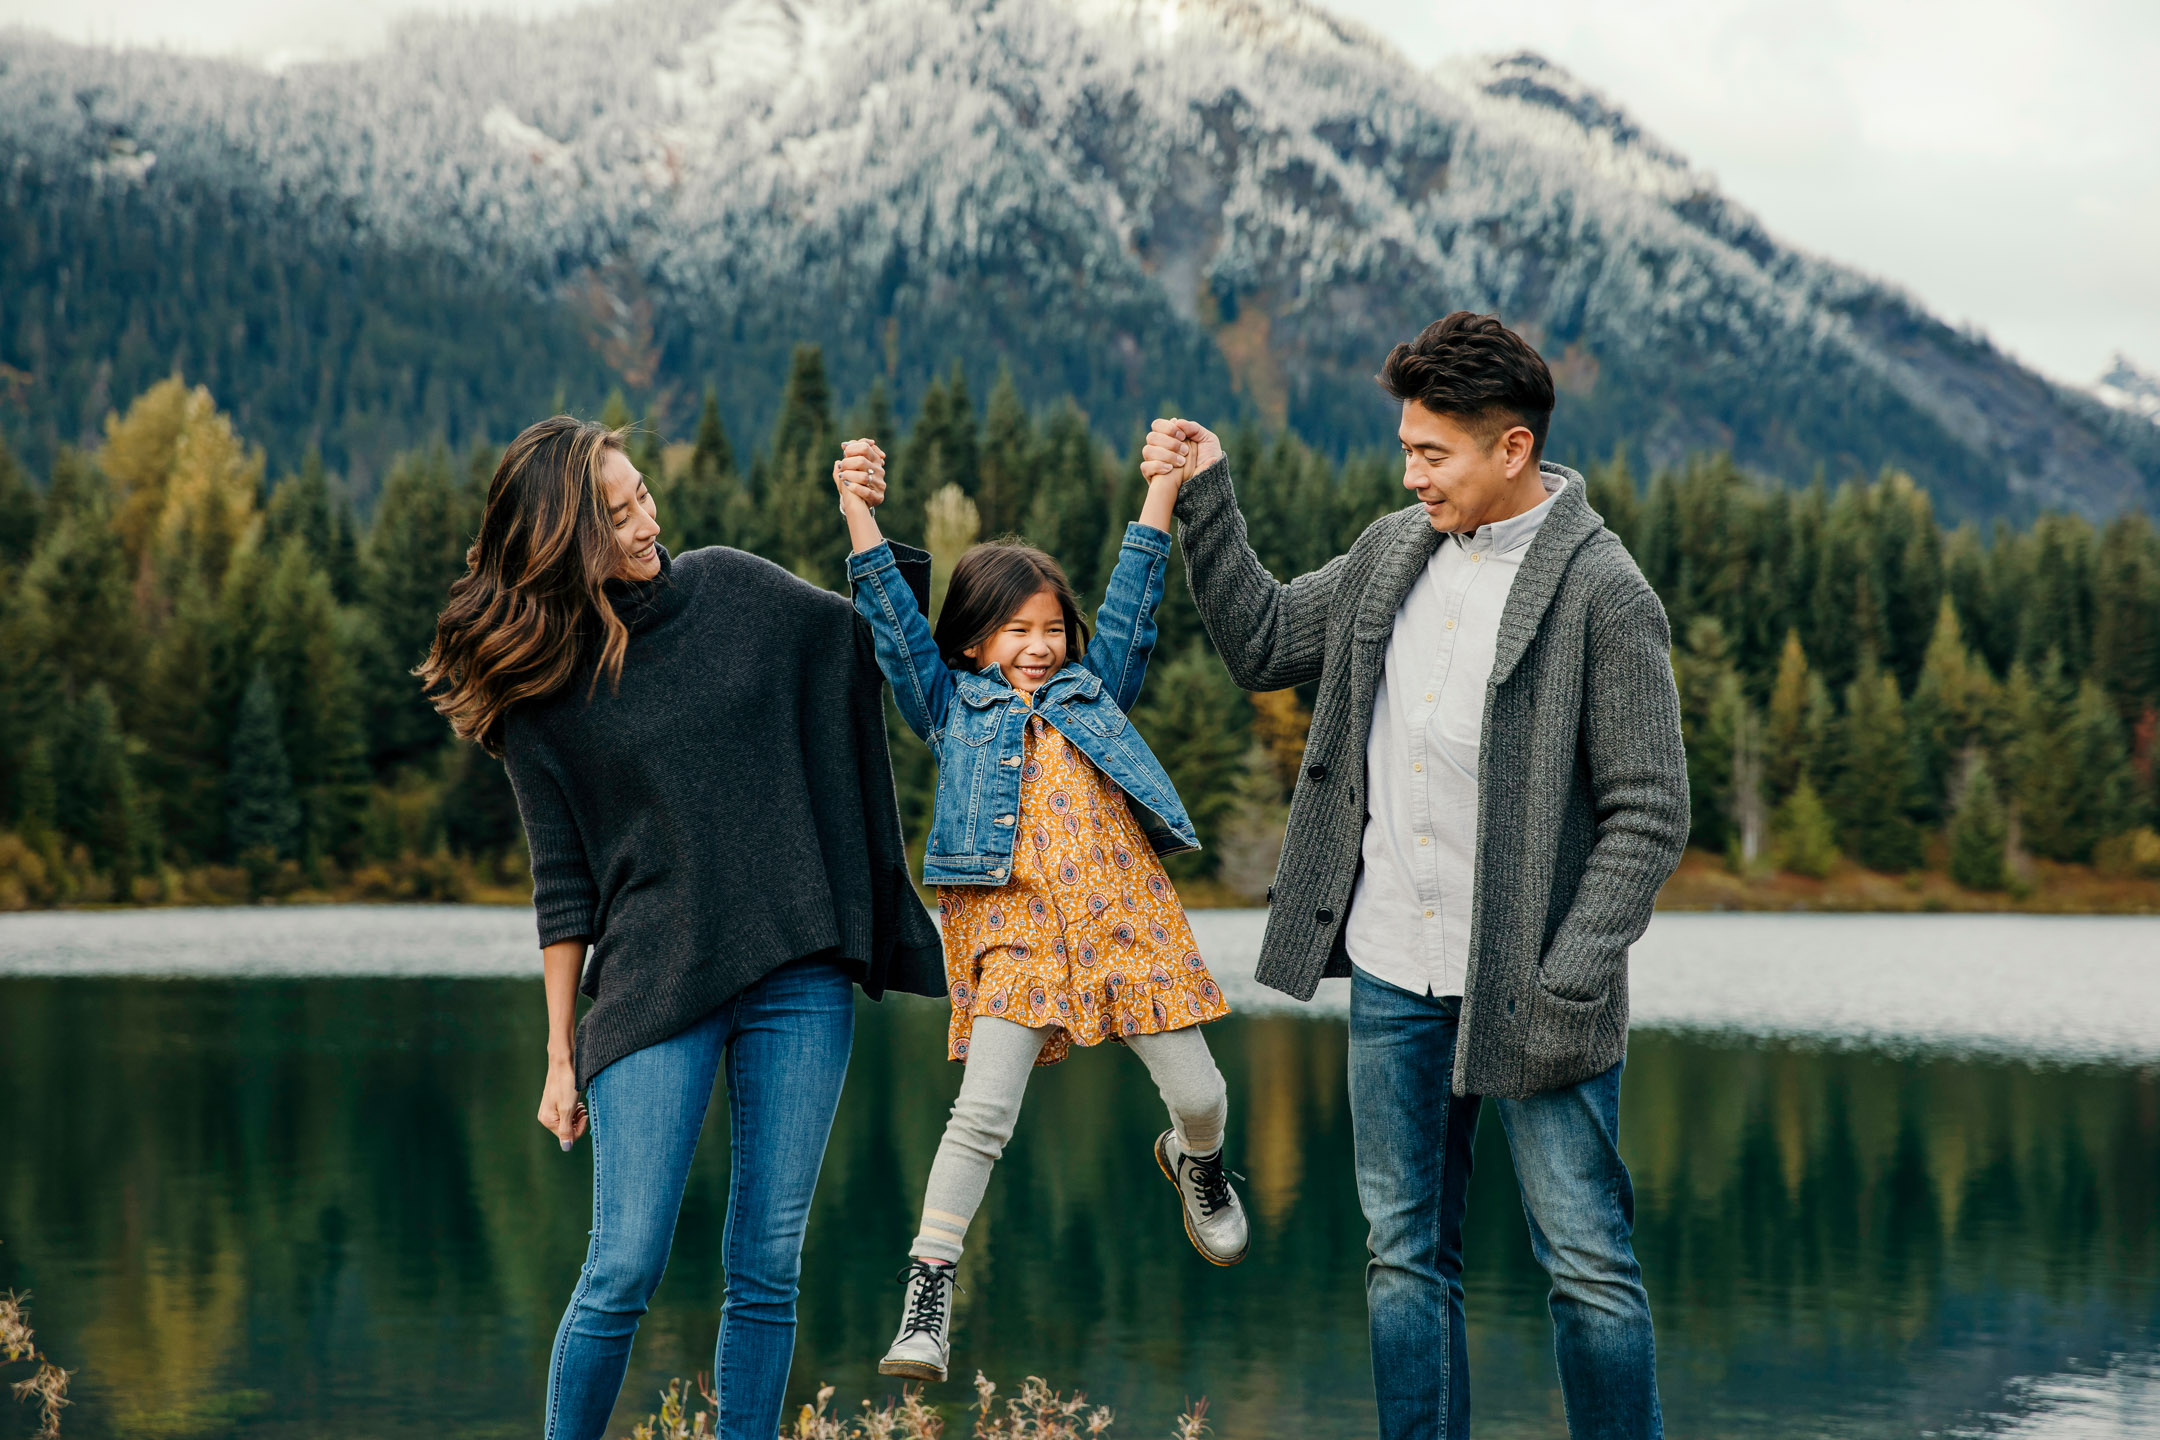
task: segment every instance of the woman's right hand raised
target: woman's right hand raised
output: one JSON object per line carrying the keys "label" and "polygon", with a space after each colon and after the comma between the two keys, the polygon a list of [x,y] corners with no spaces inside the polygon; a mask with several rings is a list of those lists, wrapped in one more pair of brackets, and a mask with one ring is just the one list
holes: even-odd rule
{"label": "woman's right hand raised", "polygon": [[589,1129],[589,1114],[578,1092],[574,1064],[567,1058],[551,1058],[537,1118],[542,1125],[556,1135],[564,1151],[568,1151]]}

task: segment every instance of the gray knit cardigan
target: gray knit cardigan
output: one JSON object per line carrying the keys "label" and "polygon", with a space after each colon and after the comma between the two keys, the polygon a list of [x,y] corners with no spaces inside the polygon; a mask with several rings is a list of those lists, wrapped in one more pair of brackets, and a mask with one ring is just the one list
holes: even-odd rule
{"label": "gray knit cardigan", "polygon": [[[1665,613],[1625,549],[1589,506],[1580,475],[1550,463],[1543,468],[1568,480],[1518,570],[1503,615],[1483,721],[1477,855],[1470,950],[1453,1079],[1457,1093],[1522,1097],[1598,1075],[1624,1056],[1628,1015],[1627,957],[1686,844],[1690,800]],[[1186,483],[1176,505],[1190,586],[1204,624],[1236,683],[1255,692],[1320,682],[1302,767],[1296,785],[1256,978],[1303,1000],[1323,977],[1350,974],[1342,936],[1362,854],[1366,746],[1388,641],[1401,604],[1441,538],[1419,506],[1376,520],[1342,557],[1285,585],[1274,580],[1249,547],[1226,461]]]}

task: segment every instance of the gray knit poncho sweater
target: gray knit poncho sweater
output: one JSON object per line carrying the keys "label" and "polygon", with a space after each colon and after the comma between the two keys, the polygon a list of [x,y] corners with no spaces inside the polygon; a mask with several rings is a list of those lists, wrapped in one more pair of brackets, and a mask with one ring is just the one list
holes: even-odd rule
{"label": "gray knit poncho sweater", "polygon": [[555,695],[515,707],[505,721],[504,753],[529,842],[540,945],[584,937],[593,944],[580,987],[593,1002],[577,1029],[576,1068],[580,1088],[614,1060],[678,1033],[780,965],[820,955],[842,963],[874,999],[889,988],[936,997],[945,994],[939,935],[910,884],[886,742],[881,676],[866,628],[845,598],[819,589],[754,555],[717,546],[667,558],[655,582],[609,585],[610,599],[633,633],[618,688],[580,678]]}

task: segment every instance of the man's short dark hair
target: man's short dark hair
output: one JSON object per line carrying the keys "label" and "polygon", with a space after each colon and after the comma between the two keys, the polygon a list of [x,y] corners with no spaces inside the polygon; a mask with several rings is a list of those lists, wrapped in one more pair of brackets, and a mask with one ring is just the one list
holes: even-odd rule
{"label": "man's short dark hair", "polygon": [[1427,326],[1412,342],[1397,345],[1389,354],[1376,380],[1397,401],[1416,401],[1434,413],[1450,416],[1489,442],[1503,430],[1519,423],[1533,434],[1533,459],[1541,454],[1556,396],[1549,368],[1535,349],[1495,317],[1459,310]]}

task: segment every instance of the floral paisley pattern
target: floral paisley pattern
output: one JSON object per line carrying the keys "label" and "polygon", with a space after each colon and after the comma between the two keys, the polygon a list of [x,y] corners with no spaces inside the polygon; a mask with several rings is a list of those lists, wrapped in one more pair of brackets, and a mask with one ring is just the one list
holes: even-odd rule
{"label": "floral paisley pattern", "polygon": [[1181,905],[1119,789],[1039,717],[1027,727],[1012,879],[1002,887],[947,886],[938,891],[952,1009],[949,1058],[965,1060],[973,1017],[987,1014],[1033,1027],[1053,1027],[1037,1063],[1053,1065],[1078,1045],[1183,1028],[1227,1015],[1229,1008],[1199,953]]}

